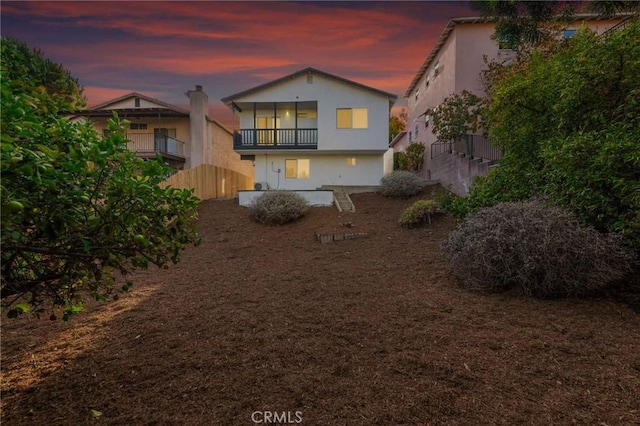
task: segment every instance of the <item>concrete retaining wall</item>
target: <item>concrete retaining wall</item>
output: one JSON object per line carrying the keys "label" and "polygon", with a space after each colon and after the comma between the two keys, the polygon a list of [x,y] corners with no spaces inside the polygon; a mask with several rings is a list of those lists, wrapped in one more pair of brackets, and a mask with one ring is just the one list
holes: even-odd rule
{"label": "concrete retaining wall", "polygon": [[[292,191],[304,197],[308,202],[310,206],[329,206],[333,205],[333,191],[327,190],[326,191],[320,190],[299,190],[295,191]],[[238,191],[239,203],[242,206],[248,207],[255,197],[256,198],[267,191],[254,191]]]}

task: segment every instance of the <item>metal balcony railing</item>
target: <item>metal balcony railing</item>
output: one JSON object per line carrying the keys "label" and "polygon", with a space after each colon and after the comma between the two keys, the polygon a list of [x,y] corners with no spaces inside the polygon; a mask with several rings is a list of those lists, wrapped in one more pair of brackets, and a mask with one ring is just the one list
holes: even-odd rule
{"label": "metal balcony railing", "polygon": [[317,149],[318,139],[318,129],[242,129],[239,131],[234,132],[234,149]]}
{"label": "metal balcony railing", "polygon": [[185,143],[173,137],[165,135],[158,135],[150,133],[127,133],[126,137],[129,141],[127,148],[131,151],[143,154],[158,153],[163,154],[167,154],[172,156],[184,158],[185,156]]}
{"label": "metal balcony railing", "polygon": [[492,144],[490,139],[481,135],[467,135],[458,141],[451,141],[437,142],[431,145],[431,159],[435,158],[443,154],[452,152],[461,153],[474,158],[479,158],[491,161],[498,161],[502,159],[502,153],[500,149]]}

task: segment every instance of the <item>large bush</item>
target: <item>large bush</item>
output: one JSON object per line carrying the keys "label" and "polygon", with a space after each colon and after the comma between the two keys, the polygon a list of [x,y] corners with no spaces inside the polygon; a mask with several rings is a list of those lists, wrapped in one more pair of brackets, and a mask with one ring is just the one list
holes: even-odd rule
{"label": "large bush", "polygon": [[420,227],[431,223],[434,216],[441,212],[439,204],[434,200],[419,200],[403,211],[399,220],[400,226],[410,229]]}
{"label": "large bush", "polygon": [[382,178],[379,191],[384,197],[405,199],[417,194],[425,187],[426,182],[409,171],[395,170]]}
{"label": "large bush", "polygon": [[490,84],[489,102],[483,113],[483,120],[493,140],[502,150],[504,155],[499,167],[491,170],[486,176],[475,180],[466,199],[456,200],[449,206],[460,216],[503,201],[522,201],[534,197],[544,196],[557,205],[575,213],[580,221],[605,233],[616,232],[640,255],[640,142],[640,42],[640,25],[636,20],[630,21],[626,28],[613,32],[603,39],[586,29],[580,30],[574,37],[546,50],[535,50],[524,60],[515,62],[500,71],[498,79]]}
{"label": "large bush", "polygon": [[539,297],[555,297],[581,295],[586,294],[622,278],[629,269],[628,257],[615,238],[600,233],[592,228],[581,226],[572,214],[539,201],[500,203],[493,207],[482,209],[468,216],[458,229],[452,232],[441,248],[450,263],[451,269],[465,287],[482,292],[496,292],[514,290]]}
{"label": "large bush", "polygon": [[270,225],[282,225],[296,220],[304,215],[309,209],[308,203],[304,197],[291,191],[279,190],[267,191],[253,200],[249,207],[251,220],[260,223]]}

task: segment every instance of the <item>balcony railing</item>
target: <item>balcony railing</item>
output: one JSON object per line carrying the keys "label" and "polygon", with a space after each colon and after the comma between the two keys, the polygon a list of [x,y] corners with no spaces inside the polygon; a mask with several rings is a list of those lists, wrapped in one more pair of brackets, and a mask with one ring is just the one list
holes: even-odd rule
{"label": "balcony railing", "polygon": [[126,136],[129,141],[128,144],[128,149],[139,154],[150,154],[159,153],[164,155],[168,155],[176,157],[184,158],[184,147],[185,143],[172,137],[165,135],[157,135],[150,133],[145,134],[137,133],[128,133]]}
{"label": "balcony railing", "polygon": [[462,153],[475,158],[480,158],[491,161],[499,161],[502,157],[502,153],[500,149],[492,144],[489,138],[479,135],[466,135],[465,137],[457,141],[438,142],[431,145],[431,159],[435,158],[443,154],[453,152]]}
{"label": "balcony railing", "polygon": [[234,132],[234,149],[317,149],[318,139],[318,129],[242,129],[239,131]]}

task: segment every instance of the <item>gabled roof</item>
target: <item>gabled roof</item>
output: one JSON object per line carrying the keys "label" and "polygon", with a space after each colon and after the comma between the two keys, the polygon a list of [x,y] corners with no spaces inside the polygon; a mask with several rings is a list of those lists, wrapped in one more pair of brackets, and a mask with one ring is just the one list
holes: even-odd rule
{"label": "gabled roof", "polygon": [[120,102],[124,100],[137,97],[145,100],[151,103],[156,104],[162,108],[146,108],[155,110],[160,109],[167,109],[175,112],[180,114],[184,114],[188,115],[190,113],[186,110],[176,106],[147,96],[136,92],[132,92],[122,96],[108,101],[104,103],[98,105],[86,111],[109,110],[109,106]]}
{"label": "gabled roof", "polygon": [[406,136],[407,133],[408,132],[403,130],[398,133],[389,144],[390,148],[394,146],[401,140]]}
{"label": "gabled roof", "polygon": [[[493,17],[461,17],[459,18],[451,18],[442,32],[425,60],[403,96],[406,98],[410,96],[424,74],[435,58],[457,24],[470,23],[487,23],[495,21]],[[634,14],[625,13],[619,14],[611,17],[607,17],[596,14],[588,13],[577,13],[570,17],[571,21],[586,20],[604,20],[620,18],[624,19],[628,19]]]}
{"label": "gabled roof", "polygon": [[238,93],[226,97],[221,99],[222,102],[228,105],[235,100],[253,93],[259,92],[265,89],[270,88],[297,78],[302,75],[313,74],[344,83],[369,91],[388,98],[392,105],[397,100],[398,96],[394,94],[377,89],[340,77],[328,73],[314,68],[309,67],[294,73]]}

